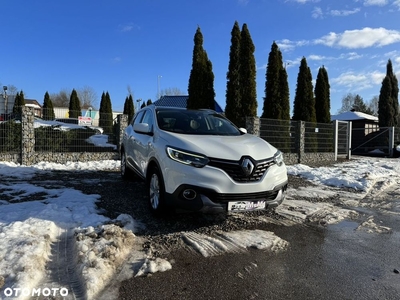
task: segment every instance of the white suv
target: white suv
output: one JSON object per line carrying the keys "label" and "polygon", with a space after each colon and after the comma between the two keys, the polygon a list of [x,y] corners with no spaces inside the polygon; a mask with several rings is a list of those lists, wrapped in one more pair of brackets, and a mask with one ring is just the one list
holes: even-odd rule
{"label": "white suv", "polygon": [[264,140],[253,135],[247,134],[245,129],[239,129],[222,115],[210,110],[194,110],[150,105],[139,111],[125,130],[121,150],[121,176],[126,179],[134,173],[146,181],[150,206],[155,213],[170,208],[174,208],[192,211],[212,212],[243,211],[265,209],[279,205],[284,199],[288,181],[287,171],[281,152]]}

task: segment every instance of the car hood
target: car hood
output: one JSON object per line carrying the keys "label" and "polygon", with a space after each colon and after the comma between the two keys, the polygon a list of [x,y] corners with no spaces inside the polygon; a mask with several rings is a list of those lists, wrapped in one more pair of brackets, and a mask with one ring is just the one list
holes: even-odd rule
{"label": "car hood", "polygon": [[264,140],[251,134],[244,134],[240,136],[228,136],[206,135],[193,135],[179,134],[167,132],[164,132],[164,137],[168,142],[166,143],[170,146],[179,148],[185,150],[200,153],[209,157],[233,160],[238,160],[243,156],[251,156],[254,160],[259,160],[272,157],[276,153],[277,149]]}

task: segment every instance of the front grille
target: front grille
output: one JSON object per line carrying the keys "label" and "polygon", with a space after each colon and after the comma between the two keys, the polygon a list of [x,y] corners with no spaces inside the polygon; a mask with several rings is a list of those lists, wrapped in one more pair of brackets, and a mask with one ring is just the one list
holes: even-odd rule
{"label": "front grille", "polygon": [[227,173],[234,181],[243,183],[254,182],[260,181],[264,174],[271,165],[275,164],[273,157],[265,160],[256,161],[252,159],[247,157],[247,158],[251,160],[254,165],[254,169],[250,175],[246,175],[244,170],[241,165],[243,161],[246,157],[242,157],[239,161],[227,160],[213,158],[209,158],[209,162],[208,165],[217,168],[221,169]]}
{"label": "front grille", "polygon": [[267,201],[276,199],[277,196],[279,192],[279,190],[274,190],[276,191],[267,191],[255,193],[248,193],[232,194],[234,193],[229,194],[211,193],[212,192],[206,193],[205,194],[206,196],[216,203],[226,203],[232,201],[256,201],[263,200]]}

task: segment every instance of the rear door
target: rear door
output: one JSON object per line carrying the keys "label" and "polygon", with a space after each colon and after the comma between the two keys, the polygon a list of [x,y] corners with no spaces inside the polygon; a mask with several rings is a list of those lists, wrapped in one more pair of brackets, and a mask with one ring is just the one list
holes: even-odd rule
{"label": "rear door", "polygon": [[154,115],[152,110],[146,109],[143,117],[140,122],[141,123],[149,124],[148,125],[152,132],[148,134],[135,132],[136,142],[134,146],[135,154],[134,152],[136,162],[141,174],[145,175],[147,168],[148,162],[151,155],[153,138],[154,122]]}
{"label": "rear door", "polygon": [[133,124],[140,123],[144,115],[144,111],[139,111],[135,117],[126,129],[124,139],[124,147],[128,164],[134,168],[138,173],[140,169],[139,165],[137,162],[136,154],[137,150],[137,136],[138,134],[134,132],[133,128]]}

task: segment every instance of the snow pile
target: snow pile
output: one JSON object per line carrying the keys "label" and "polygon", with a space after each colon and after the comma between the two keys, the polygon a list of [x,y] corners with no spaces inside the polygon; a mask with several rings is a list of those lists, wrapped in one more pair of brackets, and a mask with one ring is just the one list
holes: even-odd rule
{"label": "snow pile", "polygon": [[84,229],[80,229],[76,230],[76,236],[78,256],[77,267],[81,272],[84,280],[88,298],[93,299],[110,281],[127,258],[135,242],[135,235],[130,231],[113,224],[109,224],[95,227],[90,226]]}
{"label": "snow pile", "polygon": [[42,280],[45,270],[45,266],[51,254],[51,244],[56,238],[58,234],[58,229],[54,222],[31,217],[22,222],[18,221],[4,225],[0,223],[0,258],[0,274],[3,284],[0,285],[0,288],[5,287],[32,289],[37,287],[38,283]]}
{"label": "snow pile", "polygon": [[358,213],[352,210],[344,209],[340,208],[328,203],[312,203],[307,201],[301,200],[285,200],[281,205],[277,207],[275,211],[279,214],[287,218],[300,222],[318,222],[322,225],[329,224],[335,224],[341,221],[346,218],[356,218],[358,215]]}
{"label": "snow pile", "polygon": [[225,253],[238,253],[246,251],[249,248],[253,248],[275,252],[285,250],[289,243],[277,236],[272,232],[260,230],[243,230],[241,231],[224,232],[218,231],[212,236],[210,236],[193,232],[186,232],[182,233],[182,238],[186,244],[205,257],[221,255]]}

